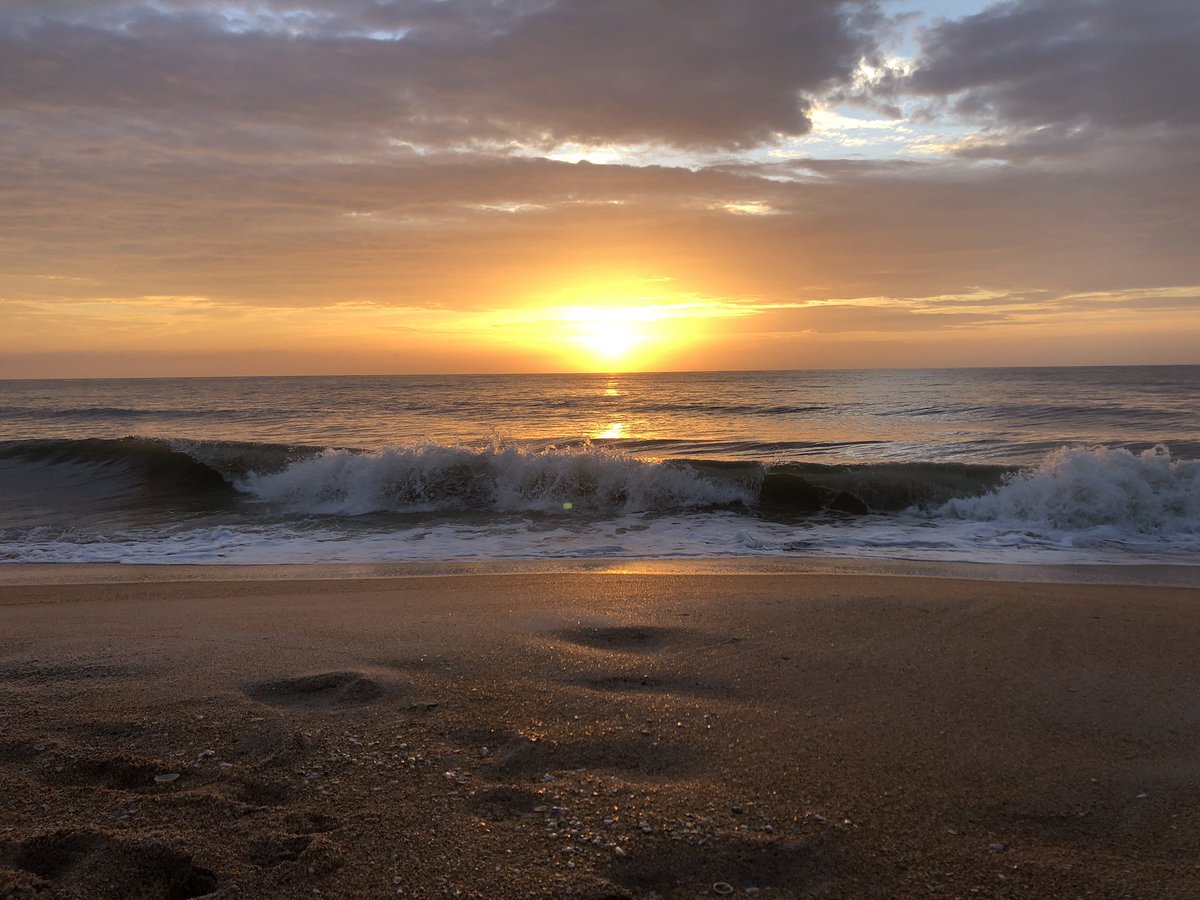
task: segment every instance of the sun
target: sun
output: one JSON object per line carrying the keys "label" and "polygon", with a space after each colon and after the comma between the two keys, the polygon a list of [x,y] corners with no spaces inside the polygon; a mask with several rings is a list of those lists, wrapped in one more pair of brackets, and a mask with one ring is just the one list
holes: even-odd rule
{"label": "sun", "polygon": [[572,324],[575,330],[574,341],[597,359],[610,363],[626,362],[638,347],[646,342],[648,337],[644,328],[639,328],[636,317],[628,314],[636,311],[619,308],[589,310]]}
{"label": "sun", "polygon": [[701,324],[690,304],[675,302],[646,303],[643,298],[614,298],[606,304],[558,307],[555,311],[562,349],[568,356],[573,368],[596,371],[635,371],[657,364],[686,344],[697,339]]}
{"label": "sun", "polygon": [[531,295],[525,309],[514,315],[514,332],[522,334],[518,340],[555,356],[558,364],[571,371],[640,371],[673,362],[684,348],[703,342],[711,329],[711,320],[744,314],[740,307],[682,289],[666,276],[640,276],[590,275],[578,273]]}

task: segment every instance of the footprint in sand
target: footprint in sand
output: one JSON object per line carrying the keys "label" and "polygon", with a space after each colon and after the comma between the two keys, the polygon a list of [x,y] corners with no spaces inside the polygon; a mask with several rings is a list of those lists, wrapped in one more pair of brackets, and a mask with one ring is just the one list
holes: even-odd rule
{"label": "footprint in sand", "polygon": [[[54,742],[36,740],[0,744],[0,768],[23,770],[28,776],[52,787],[77,787],[100,788],[129,792],[141,792],[173,790],[211,779],[211,773],[198,772],[188,768],[122,753],[109,756],[93,756],[77,749],[65,748]],[[161,779],[166,773],[176,776],[168,781]]]}
{"label": "footprint in sand", "polygon": [[297,835],[303,835],[322,834],[336,831],[342,827],[343,823],[338,819],[321,812],[308,810],[292,814],[285,819],[284,826],[290,833]]}
{"label": "footprint in sand", "polygon": [[305,732],[289,730],[272,723],[256,723],[262,726],[248,731],[233,748],[233,756],[249,764],[262,768],[277,768],[294,763],[311,753],[318,747],[320,741]]}
{"label": "footprint in sand", "polygon": [[[73,785],[104,788],[126,791],[141,791],[175,789],[187,783],[191,774],[189,770],[121,754],[115,756],[99,758],[78,758],[67,761],[60,770],[44,773],[42,780],[53,785]],[[156,777],[169,773],[179,776],[169,783],[157,782]]]}
{"label": "footprint in sand", "polygon": [[680,635],[679,630],[653,626],[623,626],[601,625],[586,626],[582,625],[554,632],[554,636],[566,642],[594,649],[636,653],[652,653],[661,649]]}
{"label": "footprint in sand", "polygon": [[535,806],[541,802],[541,797],[532,791],[513,787],[497,787],[478,792],[470,798],[470,805],[484,818],[494,821],[498,821],[518,818],[532,812]]}
{"label": "footprint in sand", "polygon": [[296,792],[291,786],[279,780],[267,779],[247,778],[233,784],[230,796],[235,800],[253,807],[266,807],[287,805],[294,800]]}
{"label": "footprint in sand", "polygon": [[52,891],[54,895],[95,898],[167,897],[185,900],[210,894],[221,888],[222,880],[215,873],[194,863],[191,855],[172,847],[156,843],[126,840],[89,830],[62,830],[33,837],[19,843],[0,844],[0,865],[29,874],[29,888],[35,891]]}
{"label": "footprint in sand", "polygon": [[280,836],[263,838],[253,841],[246,847],[245,860],[258,868],[272,868],[286,862],[293,862],[299,859],[301,855],[312,843],[313,837],[306,835]]}
{"label": "footprint in sand", "polygon": [[52,751],[58,746],[55,742],[39,739],[29,739],[25,740],[0,742],[0,766],[7,768],[11,766],[24,767],[36,763],[48,751]]}
{"label": "footprint in sand", "polygon": [[387,693],[387,689],[381,683],[361,672],[339,671],[274,679],[251,684],[245,689],[248,696],[265,704],[275,706],[327,709],[364,705],[377,701]]}

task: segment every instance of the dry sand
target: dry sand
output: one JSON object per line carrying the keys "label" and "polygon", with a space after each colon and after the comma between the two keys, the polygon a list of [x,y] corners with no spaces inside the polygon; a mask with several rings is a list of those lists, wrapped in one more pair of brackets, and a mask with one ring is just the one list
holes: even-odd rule
{"label": "dry sand", "polygon": [[446,577],[310,578],[335,571],[152,570],[11,567],[0,593],[0,889],[4,896],[123,897],[748,897],[1199,897],[1200,893],[1200,591],[1193,587],[1063,584],[827,573],[488,573]]}

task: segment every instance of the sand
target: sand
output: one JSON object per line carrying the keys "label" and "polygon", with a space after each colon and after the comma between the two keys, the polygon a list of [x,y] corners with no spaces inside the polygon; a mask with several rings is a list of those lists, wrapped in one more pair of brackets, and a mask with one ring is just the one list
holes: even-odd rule
{"label": "sand", "polygon": [[0,577],[0,887],[2,896],[123,897],[937,897],[1200,897],[1200,591],[1196,587],[1089,583],[990,580],[826,571],[655,570],[487,571],[438,577],[353,577],[334,569],[11,567]]}

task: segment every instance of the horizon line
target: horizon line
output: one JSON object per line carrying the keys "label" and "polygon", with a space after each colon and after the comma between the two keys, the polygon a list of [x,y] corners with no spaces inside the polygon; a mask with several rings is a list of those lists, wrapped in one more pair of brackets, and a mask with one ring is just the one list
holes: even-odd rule
{"label": "horizon line", "polygon": [[434,378],[441,377],[464,378],[509,377],[616,377],[703,374],[748,374],[818,372],[889,372],[999,370],[1068,369],[1160,368],[1200,367],[1199,361],[1187,363],[1118,363],[1096,364],[1001,365],[837,367],[741,369],[703,369],[598,371],[486,372],[301,373],[277,374],[197,375],[65,376],[21,376],[0,378],[0,382],[35,381],[118,381],[141,380],[205,380],[251,378]]}

